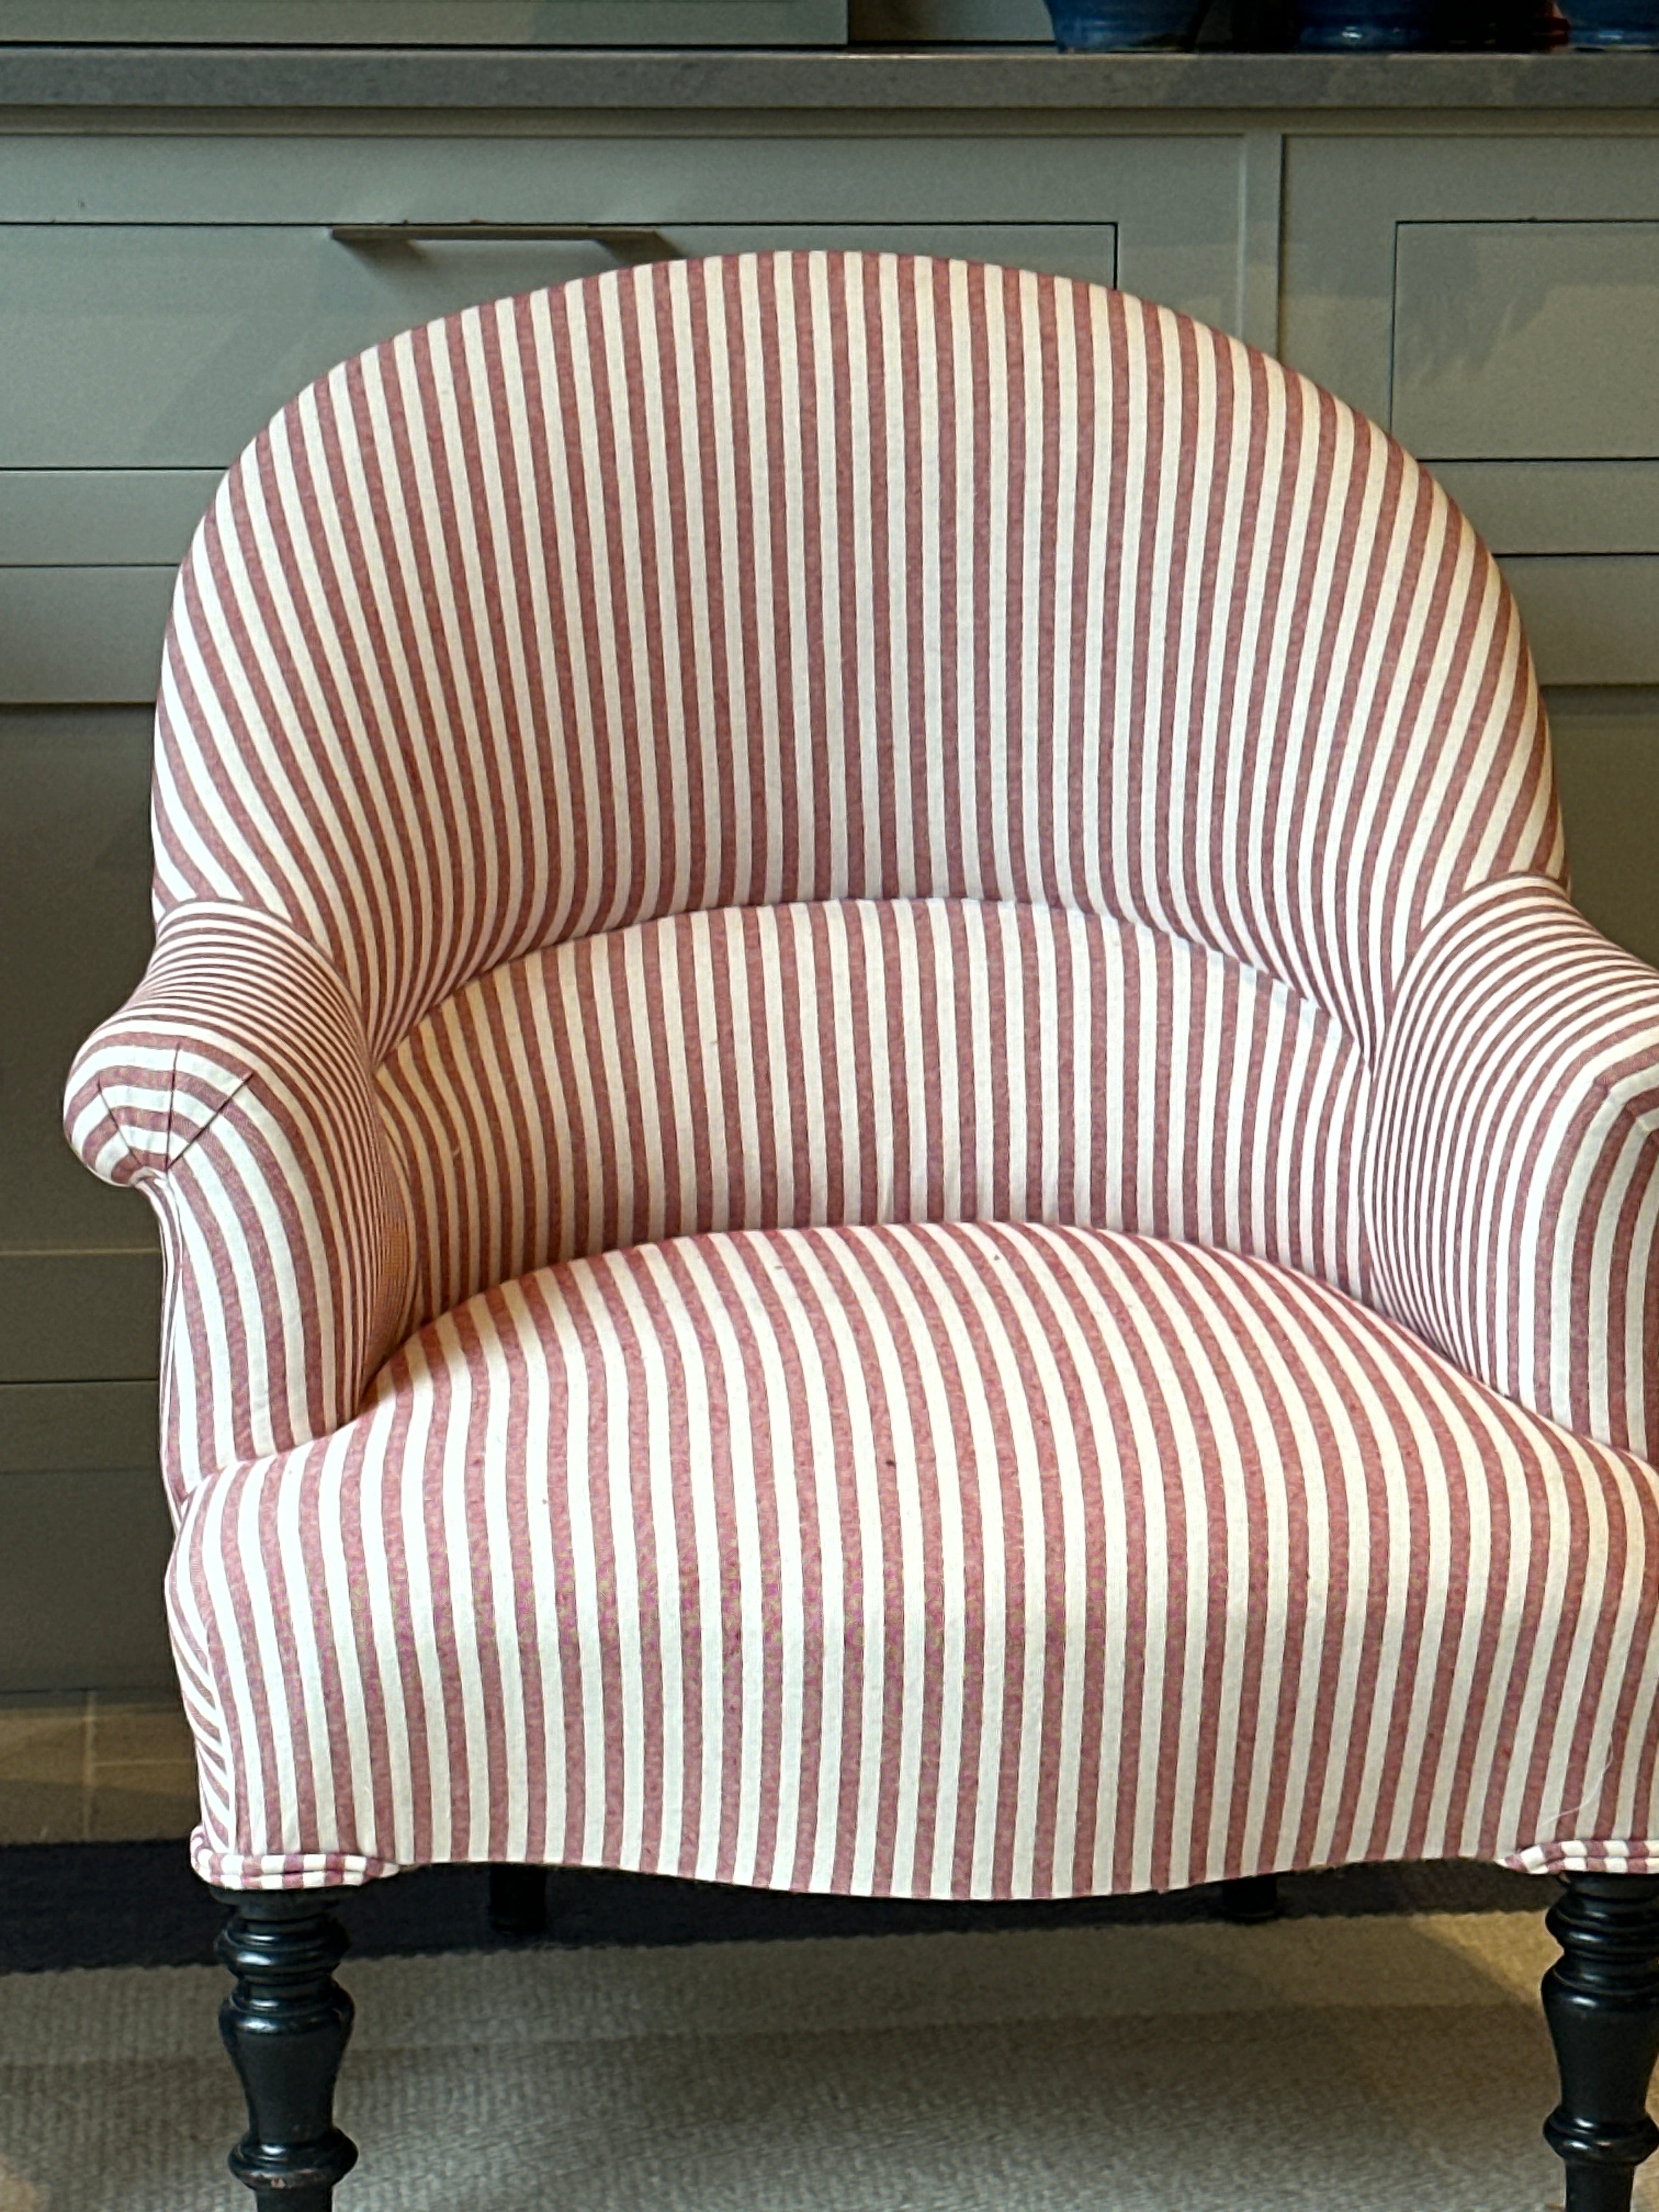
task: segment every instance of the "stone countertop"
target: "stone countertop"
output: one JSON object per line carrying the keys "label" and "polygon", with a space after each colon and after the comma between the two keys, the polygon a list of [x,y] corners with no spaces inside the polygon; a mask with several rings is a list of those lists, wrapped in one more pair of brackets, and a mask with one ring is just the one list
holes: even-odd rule
{"label": "stone countertop", "polygon": [[1659,109],[1659,53],[1327,55],[1227,52],[1061,55],[1042,49],[714,50],[111,46],[0,46],[0,106],[32,111],[137,109],[246,111],[504,110],[1103,112],[1503,110],[1599,112]]}

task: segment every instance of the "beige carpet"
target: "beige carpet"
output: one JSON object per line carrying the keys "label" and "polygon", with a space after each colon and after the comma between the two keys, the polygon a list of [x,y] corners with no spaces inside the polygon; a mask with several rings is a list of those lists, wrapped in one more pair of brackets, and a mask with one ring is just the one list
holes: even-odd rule
{"label": "beige carpet", "polygon": [[[1532,1914],[1291,1920],[1255,1930],[1212,1924],[363,1960],[342,1971],[360,2006],[340,2105],[365,2161],[337,2194],[338,2212],[1539,2212],[1562,2201],[1559,2167],[1537,2138],[1554,2082],[1534,1990],[1554,1948]],[[223,1978],[213,1970],[175,1967],[0,1978],[0,2212],[227,2212],[251,2203],[221,2165],[240,2112],[213,2024]],[[1659,2172],[1638,2201],[1659,2212]]]}

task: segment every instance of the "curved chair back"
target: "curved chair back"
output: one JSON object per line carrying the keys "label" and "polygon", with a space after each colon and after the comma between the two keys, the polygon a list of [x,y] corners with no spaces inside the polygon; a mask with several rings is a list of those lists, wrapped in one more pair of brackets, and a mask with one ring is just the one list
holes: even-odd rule
{"label": "curved chair back", "polygon": [[651,265],[466,311],[347,362],[287,407],[232,471],[184,568],[166,656],[156,799],[159,904],[223,898],[279,912],[323,950],[360,1003],[377,1054],[460,985],[527,951],[680,911],[862,896],[1004,900],[1119,917],[1230,955],[1311,999],[1364,1048],[1425,924],[1472,883],[1562,866],[1536,692],[1512,605],[1489,556],[1439,489],[1378,429],[1293,372],[1175,313],[1068,280],[926,258],[811,252]]}

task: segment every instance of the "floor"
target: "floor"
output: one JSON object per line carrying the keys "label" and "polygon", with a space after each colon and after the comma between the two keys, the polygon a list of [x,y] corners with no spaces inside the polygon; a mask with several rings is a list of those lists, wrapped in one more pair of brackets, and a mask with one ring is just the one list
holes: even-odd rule
{"label": "floor", "polygon": [[[1562,2173],[1538,2135],[1555,2080],[1534,1991],[1553,1949],[1537,1912],[1299,1917],[1250,1929],[1204,1923],[484,1953],[348,1958],[340,1974],[358,2003],[338,2109],[363,2158],[338,2193],[337,2212],[1560,2212]],[[207,1966],[12,1974],[0,1978],[0,2212],[231,2212],[237,2192],[222,2163],[243,2117],[214,2024],[224,1976]],[[1659,2171],[1638,2190],[1638,2212],[1659,2209]]]}
{"label": "floor", "polygon": [[0,1697],[0,1844],[135,1840],[186,1837],[196,1822],[196,1778],[187,1727],[176,1696],[128,1697],[96,1692]]}
{"label": "floor", "polygon": [[[547,1940],[505,1945],[489,1926],[484,1869],[436,1867],[370,1886],[341,1907],[355,1942],[341,1974],[360,2007],[339,2106],[364,2160],[338,2194],[342,2212],[1560,2212],[1560,2173],[1537,2133],[1555,2089],[1535,1984],[1555,1951],[1541,1924],[1554,1886],[1477,1866],[1359,1867],[1285,1879],[1284,1922],[1260,1929],[1220,1925],[1206,1893],[986,1907],[793,1898],[573,1869],[555,1875]],[[214,2024],[225,1977],[209,1962],[220,1913],[179,1848],[194,1818],[194,1777],[177,1702],[99,1695],[0,1702],[0,2212],[228,2212],[240,2196],[222,2161],[244,2119]],[[1659,2160],[1638,2192],[1638,2212],[1659,2212]]]}

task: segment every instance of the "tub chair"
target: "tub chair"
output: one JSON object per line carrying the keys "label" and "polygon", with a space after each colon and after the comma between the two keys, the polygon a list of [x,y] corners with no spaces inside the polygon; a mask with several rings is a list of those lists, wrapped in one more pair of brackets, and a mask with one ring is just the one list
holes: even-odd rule
{"label": "tub chair", "polygon": [[1515,608],[1487,553],[1443,493],[1380,430],[1294,373],[1183,316],[1079,283],[927,258],[784,253],[642,267],[470,310],[350,360],[295,400],[231,471],[183,566],[165,655],[155,782],[156,951],[144,981],[74,1068],[67,1127],[92,1170],[149,1194],[165,1242],[164,1471],[177,1516],[169,1618],[202,1773],[194,1866],[228,1903],[227,2034],[251,2104],[234,2169],[270,2212],[322,2212],[356,2154],[331,2117],[349,2006],[334,1984],[338,1892],[434,1861],[626,1869],[781,1889],[961,1900],[1160,1890],[1368,1861],[1460,1857],[1564,1876],[1546,2004],[1564,2085],[1548,2127],[1575,2212],[1614,2212],[1656,2140],[1644,2095],[1659,2036],[1658,980],[1571,907],[1543,717]]}

